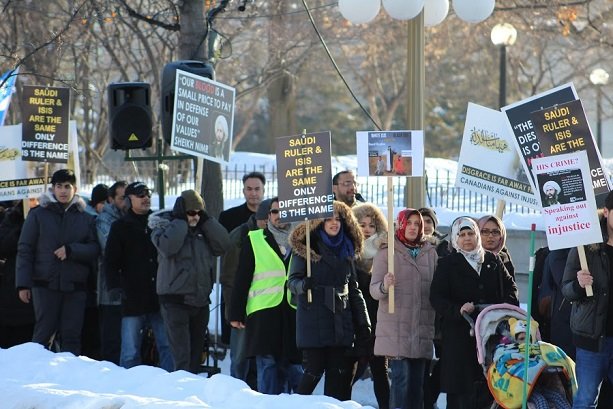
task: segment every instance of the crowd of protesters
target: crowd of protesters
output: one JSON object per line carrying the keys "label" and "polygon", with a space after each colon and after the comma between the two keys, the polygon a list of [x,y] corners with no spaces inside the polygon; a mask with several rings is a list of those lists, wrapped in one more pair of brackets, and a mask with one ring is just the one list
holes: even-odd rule
{"label": "crowd of protesters", "polygon": [[[245,203],[223,211],[217,219],[207,212],[205,198],[192,189],[181,193],[171,210],[151,211],[151,189],[141,181],[118,181],[111,186],[96,185],[87,204],[79,195],[74,172],[62,168],[53,174],[50,187],[35,203],[3,202],[0,207],[0,347],[7,348],[31,340],[55,351],[65,351],[110,361],[127,368],[142,364],[157,365],[166,370],[201,372],[210,311],[210,295],[215,281],[216,257],[221,256],[223,341],[230,349],[231,375],[248,383],[251,388],[267,394],[291,393],[310,394],[325,376],[324,394],[343,400],[351,399],[352,385],[370,370],[378,408],[435,408],[440,391],[447,394],[447,409],[479,409],[492,402],[492,396],[475,381],[484,375],[477,361],[475,340],[463,315],[477,316],[477,305],[500,303],[520,304],[513,262],[506,246],[507,233],[502,219],[490,214],[479,219],[463,215],[454,220],[447,235],[439,233],[436,212],[429,208],[400,210],[392,226],[377,206],[363,201],[352,171],[342,171],[333,177],[334,206],[331,217],[298,223],[281,222],[278,197],[265,199],[265,176],[255,171],[242,177]],[[539,314],[552,331],[546,337],[577,361],[578,391],[574,408],[599,407],[610,407],[608,385],[613,379],[613,319],[607,319],[613,307],[610,294],[613,259],[613,223],[608,217],[613,205],[613,194],[608,197],[601,215],[604,242],[587,248],[588,270],[580,266],[576,250],[552,251],[545,257],[543,280],[537,283]],[[587,299],[585,286],[594,287],[594,297]],[[388,247],[393,248],[393,259],[388,259]]]}

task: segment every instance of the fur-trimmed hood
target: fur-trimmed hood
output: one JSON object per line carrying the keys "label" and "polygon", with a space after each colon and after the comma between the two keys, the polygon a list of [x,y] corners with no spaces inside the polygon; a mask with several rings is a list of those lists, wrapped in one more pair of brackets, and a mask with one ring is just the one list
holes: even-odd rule
{"label": "fur-trimmed hood", "polygon": [[[45,208],[49,208],[55,206],[61,206],[55,197],[51,188],[49,188],[46,192],[41,195],[38,200],[41,207]],[[66,208],[67,211],[71,206],[75,206],[79,212],[85,212],[87,205],[85,201],[77,194],[75,194],[71,202]]]}
{"label": "fur-trimmed hood", "polygon": [[[356,219],[351,209],[345,204],[339,201],[334,201],[334,212],[338,214],[342,220],[344,232],[354,245],[356,257],[362,252],[363,240],[363,235]],[[291,246],[294,252],[305,259],[307,254],[306,243],[306,222],[302,222],[296,227],[290,235],[289,240]],[[311,250],[310,252],[312,261],[316,262],[321,259],[321,255],[315,252],[315,244],[320,240],[317,231],[323,227],[324,218],[314,219],[309,221]]]}
{"label": "fur-trimmed hood", "polygon": [[148,227],[152,230],[159,228],[164,228],[170,224],[171,220],[172,211],[167,209],[163,209],[158,211],[151,213],[148,218]]}
{"label": "fur-trimmed hood", "polygon": [[374,223],[376,228],[377,234],[387,233],[388,227],[387,220],[379,207],[374,205],[370,203],[363,203],[355,206],[351,209],[356,218],[358,223],[364,217],[371,217],[371,219]]}

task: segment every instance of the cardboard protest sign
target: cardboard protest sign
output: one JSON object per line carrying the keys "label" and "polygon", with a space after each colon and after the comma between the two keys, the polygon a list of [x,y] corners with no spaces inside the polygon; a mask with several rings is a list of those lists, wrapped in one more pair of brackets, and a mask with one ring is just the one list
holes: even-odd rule
{"label": "cardboard protest sign", "polygon": [[282,222],[303,221],[309,219],[332,217],[333,211],[333,203],[331,161],[331,132],[321,132],[308,134],[280,137],[276,139],[276,151],[278,186],[280,217]]}
{"label": "cardboard protest sign", "polygon": [[460,187],[502,200],[537,209],[539,204],[527,179],[519,180],[519,176],[521,169],[517,152],[514,146],[514,138],[507,125],[505,115],[499,111],[484,107],[469,102],[456,177],[455,186]]}
{"label": "cardboard protest sign", "polygon": [[511,132],[515,136],[514,141],[516,148],[520,155],[521,162],[525,172],[520,178],[526,177],[532,188],[536,192],[537,190],[532,171],[531,161],[536,158],[545,156],[542,151],[532,122],[531,113],[535,111],[572,101],[578,98],[576,90],[572,84],[566,84],[506,106],[500,109],[507,117]]}
{"label": "cardboard protest sign", "polygon": [[609,181],[602,164],[602,159],[592,134],[580,99],[534,112],[530,115],[544,156],[551,156],[583,150],[587,152],[591,178],[591,185],[594,190],[595,195],[607,194],[610,189]]}
{"label": "cardboard protest sign", "polygon": [[176,70],[174,112],[171,139],[171,148],[177,151],[196,156],[220,163],[228,162],[232,144],[234,112],[235,108],[235,89],[224,84],[190,73],[180,70]]}
{"label": "cardboard protest sign", "polygon": [[358,176],[423,176],[424,162],[424,152],[423,131],[417,130],[409,131],[391,131],[373,132],[361,131],[356,133],[358,164]]}
{"label": "cardboard protest sign", "polygon": [[[30,197],[37,197],[46,191],[50,180],[44,181],[44,165],[36,162],[22,160],[21,151],[22,124],[17,125],[0,127],[0,201],[11,200],[18,200]],[[72,160],[68,167],[74,169],[76,176],[80,173],[79,169],[76,122],[70,120],[69,127],[70,138],[69,149],[69,156]],[[67,166],[54,163],[51,172]]]}
{"label": "cardboard protest sign", "polygon": [[22,160],[29,161],[63,163],[68,163],[68,133],[70,98],[70,88],[62,88],[24,85],[22,95],[22,115],[23,119],[22,130]]}
{"label": "cardboard protest sign", "polygon": [[539,189],[539,201],[542,207],[548,244],[550,250],[572,247],[601,242],[603,240],[598,217],[594,193],[592,187],[588,157],[585,151],[577,151],[577,152],[541,158],[535,158],[532,163],[534,176]]}

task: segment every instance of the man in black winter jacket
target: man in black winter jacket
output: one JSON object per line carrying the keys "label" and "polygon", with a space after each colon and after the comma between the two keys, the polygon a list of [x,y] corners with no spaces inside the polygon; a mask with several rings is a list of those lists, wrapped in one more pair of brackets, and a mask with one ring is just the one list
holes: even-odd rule
{"label": "man in black winter jacket", "polygon": [[[610,192],[605,200],[604,217],[601,221],[604,242],[585,246],[587,269],[581,269],[577,248],[571,249],[567,259],[562,285],[562,292],[565,298],[572,303],[570,323],[574,343],[576,347],[576,369],[578,390],[573,402],[573,408],[596,408],[601,384],[607,378],[613,383],[613,300],[611,294],[613,268],[613,192]],[[586,289],[587,285],[592,286],[593,296],[587,296]]]}
{"label": "man in black winter jacket", "polygon": [[78,355],[81,351],[81,332],[86,302],[87,280],[99,252],[99,248],[96,238],[94,217],[85,212],[86,203],[77,195],[76,176],[72,170],[60,169],[53,174],[50,189],[39,198],[40,206],[30,211],[26,219],[19,239],[16,269],[16,286],[19,291],[19,298],[25,303],[33,302],[36,321],[32,340],[47,347],[51,345],[55,336],[59,335],[60,349]]}
{"label": "man in black winter jacket", "polygon": [[160,359],[160,367],[168,371],[174,371],[174,365],[166,332],[160,311],[156,290],[157,262],[157,251],[151,240],[151,231],[148,226],[148,219],[151,212],[151,191],[143,182],[133,182],[126,187],[125,192],[127,212],[124,216],[112,224],[106,244],[105,255],[107,285],[110,291],[120,288],[122,293],[122,315],[120,365],[125,368],[130,368],[141,364],[141,349],[144,329],[149,325],[153,330]]}

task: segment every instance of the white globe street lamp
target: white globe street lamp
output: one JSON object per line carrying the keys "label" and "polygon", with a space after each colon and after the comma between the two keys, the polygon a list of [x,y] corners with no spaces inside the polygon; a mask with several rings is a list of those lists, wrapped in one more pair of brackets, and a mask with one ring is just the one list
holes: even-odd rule
{"label": "white globe street lamp", "polygon": [[429,27],[435,26],[441,23],[445,19],[448,14],[449,10],[449,0],[428,0],[424,6],[424,26]]}
{"label": "white globe street lamp", "polygon": [[422,10],[424,6],[424,0],[382,0],[384,8],[389,15],[393,18],[399,20],[409,20],[415,18]]}
{"label": "white globe street lamp", "polygon": [[499,109],[506,105],[506,48],[514,44],[517,38],[517,31],[510,23],[502,23],[494,26],[491,32],[491,37],[492,43],[500,48],[500,59],[499,82]]}
{"label": "white globe street lamp", "polygon": [[458,17],[463,20],[470,23],[478,23],[488,18],[493,12],[495,5],[495,0],[453,0],[452,4],[455,12]]}
{"label": "white globe street lamp", "polygon": [[361,24],[370,22],[376,17],[380,10],[381,4],[381,0],[339,0],[338,5],[340,11],[344,18],[355,24]]}
{"label": "white globe street lamp", "polygon": [[604,69],[600,68],[596,68],[591,72],[589,77],[592,84],[596,86],[597,92],[597,100],[596,98],[597,106],[597,144],[598,148],[602,153],[602,86],[606,85],[609,79],[609,75]]}

